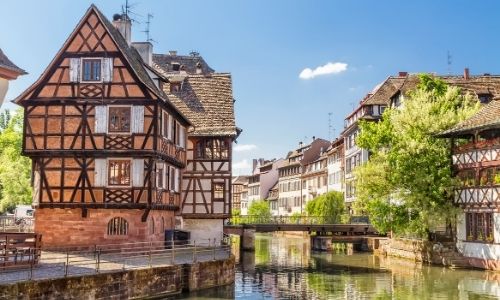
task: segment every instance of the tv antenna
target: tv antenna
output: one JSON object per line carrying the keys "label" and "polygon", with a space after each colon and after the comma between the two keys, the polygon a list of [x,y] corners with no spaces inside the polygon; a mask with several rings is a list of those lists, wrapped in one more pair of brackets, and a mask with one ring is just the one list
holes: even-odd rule
{"label": "tv antenna", "polygon": [[447,50],[447,67],[448,75],[451,75],[451,69],[452,61],[452,57],[449,50],[448,52]]}
{"label": "tv antenna", "polygon": [[150,28],[151,20],[154,16],[155,15],[149,13],[147,14],[146,29],[143,31],[146,35],[146,41],[149,42],[157,42],[153,40],[150,35]]}
{"label": "tv antenna", "polygon": [[333,113],[332,112],[328,112],[328,134],[330,142],[332,138],[332,132],[334,135],[334,129],[332,123],[332,117]]}

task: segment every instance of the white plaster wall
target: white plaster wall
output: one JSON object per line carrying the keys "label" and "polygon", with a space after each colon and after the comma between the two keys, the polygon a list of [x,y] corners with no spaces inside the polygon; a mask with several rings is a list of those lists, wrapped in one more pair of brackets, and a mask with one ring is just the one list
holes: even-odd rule
{"label": "white plaster wall", "polygon": [[466,228],[465,217],[465,213],[461,213],[457,215],[457,220],[456,231],[457,241],[462,241],[466,240]]}
{"label": "white plaster wall", "polygon": [[220,244],[223,234],[223,219],[183,219],[183,230],[191,232],[191,242],[196,241],[197,244],[207,243],[209,238],[212,243],[215,237],[216,244]]}
{"label": "white plaster wall", "polygon": [[342,192],[342,183],[343,179],[342,177],[339,183],[331,184],[330,183],[329,179],[331,174],[341,171],[341,163],[340,161],[332,164],[328,164],[328,187],[328,191],[337,191]]}
{"label": "white plaster wall", "polygon": [[471,242],[465,242],[461,240],[457,242],[457,248],[461,254],[466,257],[483,259],[496,260],[500,260],[500,245],[494,244],[477,243]]}
{"label": "white plaster wall", "polygon": [[500,213],[495,213],[493,214],[494,228],[494,242],[496,243],[500,243]]}

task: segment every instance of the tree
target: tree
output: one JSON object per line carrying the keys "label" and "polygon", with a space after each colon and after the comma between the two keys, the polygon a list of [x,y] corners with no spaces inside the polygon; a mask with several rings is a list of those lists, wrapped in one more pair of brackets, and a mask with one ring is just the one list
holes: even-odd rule
{"label": "tree", "polygon": [[325,223],[335,224],[341,222],[342,216],[345,210],[343,193],[336,191],[332,191],[325,194],[319,196],[315,198],[307,203],[305,209],[308,216],[320,217],[320,222]]}
{"label": "tree", "polygon": [[0,115],[0,159],[2,163],[0,165],[0,212],[4,212],[8,210],[12,210],[18,204],[27,204],[31,203],[31,162],[29,158],[21,156],[22,140],[22,129],[23,115],[20,109],[12,116],[7,110]]}
{"label": "tree", "polygon": [[257,200],[252,202],[248,209],[248,215],[252,216],[255,218],[254,222],[261,223],[269,222],[271,218],[271,212],[270,207],[268,202],[264,200]]}
{"label": "tree", "polygon": [[357,145],[369,151],[371,156],[368,162],[355,169],[357,201],[356,208],[368,214],[372,223],[381,232],[392,231],[397,234],[416,235],[423,237],[434,224],[453,219],[456,213],[451,197],[454,187],[450,165],[450,146],[448,141],[436,137],[435,134],[450,128],[462,120],[470,116],[478,110],[479,104],[468,94],[464,95],[458,88],[448,86],[441,80],[428,75],[421,75],[418,87],[406,96],[401,107],[386,109],[380,122],[360,121],[360,133],[356,141]]}

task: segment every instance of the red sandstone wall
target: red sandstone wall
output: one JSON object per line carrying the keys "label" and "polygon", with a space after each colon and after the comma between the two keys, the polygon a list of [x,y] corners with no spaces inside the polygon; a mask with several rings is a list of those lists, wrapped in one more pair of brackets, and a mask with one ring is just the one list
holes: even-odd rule
{"label": "red sandstone wall", "polygon": [[[45,208],[36,210],[35,225],[35,232],[42,234],[42,241],[43,247],[89,246],[104,244],[126,243],[133,242],[164,241],[164,230],[172,229],[174,222],[174,213],[170,211],[151,211],[146,222],[140,221],[144,211],[136,209],[88,209],[87,217],[83,219],[81,209],[54,209]],[[108,221],[115,217],[123,217],[128,221],[129,227],[128,235],[122,236],[107,236],[107,229]],[[154,234],[152,231],[152,223],[154,220]],[[164,227],[162,224],[162,216],[164,221]]]}

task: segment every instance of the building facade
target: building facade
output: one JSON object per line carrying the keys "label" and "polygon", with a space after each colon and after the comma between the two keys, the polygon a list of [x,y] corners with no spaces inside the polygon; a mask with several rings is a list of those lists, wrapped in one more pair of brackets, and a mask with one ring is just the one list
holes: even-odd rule
{"label": "building facade", "polygon": [[454,194],[454,203],[462,209],[457,222],[456,238],[458,250],[469,259],[469,263],[475,267],[500,270],[500,136],[500,100],[493,100],[482,108],[480,112],[440,135],[451,139],[452,150],[453,170],[460,184]]}
{"label": "building facade", "polygon": [[332,142],[331,146],[327,149],[327,163],[328,185],[328,191],[334,191],[343,192],[344,190],[344,139],[341,137]]}
{"label": "building facade", "polygon": [[244,203],[242,200],[242,206],[241,215],[248,215],[248,209],[254,201],[261,200],[267,200],[272,189],[276,184],[278,180],[278,169],[280,168],[284,161],[282,158],[278,159],[266,160],[262,159],[253,159],[253,169],[252,174],[249,178],[248,185],[248,199]]}
{"label": "building facade", "polygon": [[[33,160],[33,204],[36,208],[35,231],[42,234],[46,246],[89,245],[126,242],[164,241],[166,230],[177,228],[191,231],[193,240],[205,233],[205,238],[222,236],[222,219],[230,215],[230,173],[231,141],[238,134],[233,120],[227,124],[230,130],[221,135],[218,126],[199,127],[200,121],[191,115],[193,122],[187,117],[188,105],[179,103],[175,96],[182,95],[182,81],[175,95],[169,90],[177,81],[161,71],[162,66],[155,64],[151,43],[132,43],[131,38],[131,22],[127,15],[115,15],[111,23],[93,4],[39,79],[15,100],[24,108],[24,126],[23,153]],[[204,137],[217,139],[220,143],[209,148],[221,156],[210,161],[211,167],[209,185],[204,180],[206,175],[201,175],[197,186],[200,190],[189,190],[184,182],[193,176],[192,161],[199,157],[195,152],[202,128]],[[203,230],[183,220],[197,220],[199,214],[216,222]],[[201,208],[192,204],[190,196],[196,194],[205,199]],[[226,89],[230,90],[230,77],[225,75]],[[210,84],[204,83],[205,89],[211,90]],[[230,105],[227,115],[234,114]]]}
{"label": "building facade", "polygon": [[20,68],[11,61],[4,53],[0,48],[0,107],[3,102],[9,86],[9,81],[14,80],[18,78],[18,76],[28,74],[24,70]]}
{"label": "building facade", "polygon": [[233,210],[238,209],[236,210],[241,210],[241,205],[242,195],[246,192],[247,194],[248,184],[248,176],[244,176],[240,175],[238,176],[234,176],[232,180],[232,206]]}

